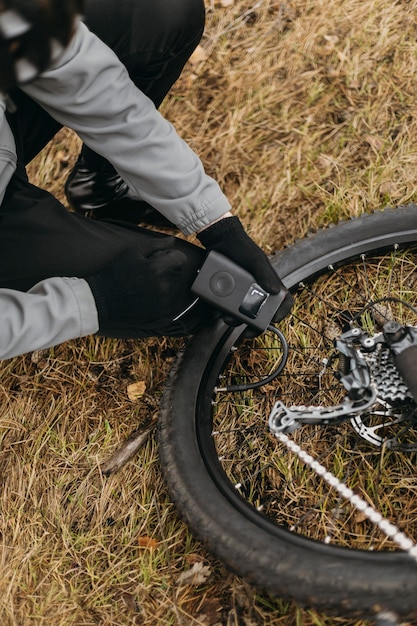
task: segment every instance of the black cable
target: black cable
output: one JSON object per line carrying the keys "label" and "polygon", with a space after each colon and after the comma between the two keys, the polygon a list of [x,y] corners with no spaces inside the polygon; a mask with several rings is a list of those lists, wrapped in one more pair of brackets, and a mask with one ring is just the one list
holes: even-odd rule
{"label": "black cable", "polygon": [[269,324],[268,329],[279,337],[282,347],[283,352],[282,357],[277,367],[273,371],[273,372],[266,377],[258,381],[243,384],[226,386],[224,390],[228,392],[246,391],[252,389],[258,388],[273,381],[282,371],[286,364],[288,357],[289,349],[288,344],[282,332],[277,328],[271,324]]}

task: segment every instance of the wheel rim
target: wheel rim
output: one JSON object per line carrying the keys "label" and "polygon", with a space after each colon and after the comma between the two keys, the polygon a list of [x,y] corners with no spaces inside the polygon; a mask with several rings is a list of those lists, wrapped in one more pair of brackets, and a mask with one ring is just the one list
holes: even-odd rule
{"label": "wheel rim", "polygon": [[[278,342],[267,334],[251,342],[239,343],[239,328],[229,334],[208,370],[209,374],[203,383],[197,431],[202,456],[221,490],[259,524],[274,532],[290,532],[294,540],[313,539],[328,546],[370,551],[370,556],[380,550],[394,551],[396,546],[361,514],[329,490],[322,480],[277,442],[267,430],[268,415],[276,398],[295,405],[336,405],[347,391],[335,378],[333,368],[323,367],[332,351],[332,342],[352,320],[373,337],[386,318],[416,326],[417,316],[403,302],[413,302],[417,284],[414,252],[393,249],[373,257],[361,258],[335,270],[320,269],[321,277],[308,284],[309,274],[318,275],[316,264],[300,277],[306,284],[297,289],[296,304],[293,315],[280,326],[292,347],[287,367],[278,380],[264,388],[243,393],[216,392],[213,411],[209,410],[207,399],[211,394],[224,360],[234,344],[240,345],[231,358],[219,387],[263,377],[277,360],[270,356],[281,352]],[[293,438],[353,489],[416,540],[417,485],[415,479],[417,430],[413,402],[409,398],[393,400],[379,391],[379,399],[372,411],[337,424],[303,426],[294,433]],[[379,382],[381,389],[401,394],[401,380],[391,384]],[[371,296],[381,301],[371,310],[365,306]],[[400,302],[383,300],[388,294],[390,298],[398,297]],[[389,440],[397,445],[386,446]]]}

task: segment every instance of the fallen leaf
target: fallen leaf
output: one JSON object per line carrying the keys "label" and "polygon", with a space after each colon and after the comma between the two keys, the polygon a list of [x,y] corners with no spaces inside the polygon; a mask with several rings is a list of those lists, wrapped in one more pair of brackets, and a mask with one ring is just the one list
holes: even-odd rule
{"label": "fallen leaf", "polygon": [[391,196],[395,195],[398,191],[398,187],[397,186],[394,182],[388,181],[381,184],[379,188],[379,193],[384,196],[386,195]]}
{"label": "fallen leaf", "polygon": [[355,518],[354,518],[356,523],[362,523],[367,520],[367,518],[366,514],[360,511],[359,511],[355,514]]}
{"label": "fallen leaf", "polygon": [[331,35],[326,35],[325,34],[324,39],[326,42],[324,46],[322,47],[321,51],[324,55],[328,55],[332,54],[336,47],[339,41],[339,37]]}
{"label": "fallen leaf", "polygon": [[211,574],[211,568],[208,566],[206,566],[201,562],[194,564],[190,569],[185,572],[181,573],[178,577],[177,582],[180,584],[185,584],[197,586],[203,584]]}
{"label": "fallen leaf", "polygon": [[198,45],[189,59],[190,64],[197,64],[207,59],[208,55],[207,51],[200,45],[199,46]]}
{"label": "fallen leaf", "polygon": [[324,35],[324,38],[326,41],[327,42],[333,46],[335,46],[339,41],[340,40],[338,36],[334,35]]}
{"label": "fallen leaf", "polygon": [[138,612],[137,611],[137,602],[135,594],[124,592],[121,597],[130,612],[134,613]]}
{"label": "fallen leaf", "polygon": [[138,537],[138,543],[140,547],[144,548],[153,549],[157,547],[158,545],[158,541],[146,535]]}
{"label": "fallen leaf", "polygon": [[222,610],[223,606],[221,600],[217,598],[212,598],[214,599],[207,600],[202,604],[200,608],[200,613],[196,617],[198,621],[207,626],[217,626],[217,624],[221,624],[220,618],[220,614]]}
{"label": "fallen leaf", "polygon": [[138,381],[140,382],[133,383],[127,386],[127,393],[129,400],[134,401],[143,396],[145,392],[146,388],[146,383],[143,381]]}
{"label": "fallen leaf", "polygon": [[189,553],[184,557],[187,564],[191,566],[192,565],[198,562],[201,562],[201,554],[197,553],[191,553],[193,552]]}
{"label": "fallen leaf", "polygon": [[381,151],[384,145],[384,140],[381,138],[377,136],[368,134],[365,137],[366,142],[377,152]]}
{"label": "fallen leaf", "polygon": [[36,350],[31,353],[31,359],[32,363],[37,364],[38,364],[42,361],[45,361],[47,356],[48,356],[48,350]]}
{"label": "fallen leaf", "polygon": [[323,168],[332,167],[337,166],[337,162],[333,156],[322,153],[318,157],[317,161],[319,166]]}
{"label": "fallen leaf", "polygon": [[70,158],[68,154],[66,154],[63,150],[59,150],[56,154],[56,159],[62,168],[64,168],[68,167]]}

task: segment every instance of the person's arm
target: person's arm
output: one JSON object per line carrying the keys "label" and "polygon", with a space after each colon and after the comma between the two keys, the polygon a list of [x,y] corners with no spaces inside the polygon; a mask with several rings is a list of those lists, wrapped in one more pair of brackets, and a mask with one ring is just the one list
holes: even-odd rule
{"label": "person's arm", "polygon": [[113,52],[80,22],[70,44],[55,63],[32,82],[22,86],[23,90],[62,124],[75,130],[88,146],[111,162],[133,192],[163,214],[186,234],[191,234],[209,225],[230,210],[230,204],[217,183],[206,174],[199,158],[187,144],[179,137],[174,128],[156,109],[152,102],[132,82],[125,68]]}
{"label": "person's arm", "polygon": [[6,103],[4,98],[0,93],[0,204],[2,202],[6,188],[16,168],[16,157],[15,142],[9,125],[5,115]]}
{"label": "person's arm", "polygon": [[230,204],[215,180],[206,174],[198,156],[177,134],[173,126],[158,112],[153,104],[132,82],[125,68],[113,52],[80,22],[70,45],[53,65],[32,82],[21,88],[61,123],[74,129],[88,146],[111,162],[133,192],[163,214],[187,235],[197,232],[200,240],[206,248],[221,251],[250,271],[262,286],[276,294],[283,287],[264,253],[246,234],[238,219],[230,216]]}
{"label": "person's arm", "polygon": [[98,317],[95,302],[90,288],[85,280],[76,278],[61,278],[57,277],[44,280],[35,285],[30,291],[24,292],[8,289],[0,289],[0,359],[5,359],[20,355],[38,349],[43,349],[57,345],[65,341],[95,333],[98,329]]}

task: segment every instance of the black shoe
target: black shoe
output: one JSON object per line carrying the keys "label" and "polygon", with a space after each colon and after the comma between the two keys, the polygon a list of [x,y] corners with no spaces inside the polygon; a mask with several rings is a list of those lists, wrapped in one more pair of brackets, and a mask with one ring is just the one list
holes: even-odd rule
{"label": "black shoe", "polygon": [[95,219],[112,219],[136,224],[144,223],[158,227],[175,228],[177,227],[150,205],[144,201],[133,198],[127,185],[109,163],[103,160],[98,161],[95,170],[90,166],[81,153],[74,168],[68,177],[65,184],[65,191],[69,204],[76,213]]}

